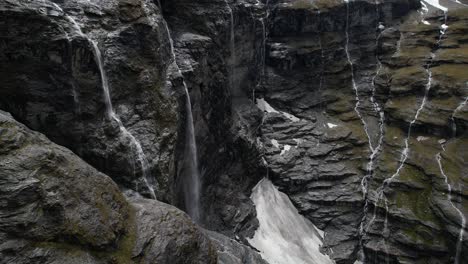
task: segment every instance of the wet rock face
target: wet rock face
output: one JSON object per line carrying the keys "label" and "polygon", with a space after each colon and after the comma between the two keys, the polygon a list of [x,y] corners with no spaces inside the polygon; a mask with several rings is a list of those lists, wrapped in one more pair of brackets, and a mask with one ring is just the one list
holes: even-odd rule
{"label": "wet rock face", "polygon": [[[212,232],[208,233],[196,226],[185,213],[172,206],[158,201],[134,197],[127,200],[119,190],[118,186],[107,176],[99,172],[70,151],[49,141],[44,135],[32,131],[16,121],[7,113],[0,111],[0,194],[2,201],[0,208],[0,263],[87,263],[91,264],[108,263],[217,263],[242,264],[242,259],[250,259],[256,263],[264,263],[260,256],[249,248],[218,234]],[[229,253],[228,258],[217,255]]]}
{"label": "wet rock face", "polygon": [[[49,258],[58,261],[70,258],[72,263],[78,263],[87,259],[92,263],[98,263],[93,257],[87,256],[85,248],[104,251],[119,245],[119,241],[127,232],[126,220],[130,214],[130,209],[115,183],[108,177],[88,165],[70,151],[52,143],[43,135],[32,131],[17,122],[8,114],[0,112],[0,173],[1,177],[0,192],[3,201],[0,210],[1,219],[0,238],[0,263],[36,263],[34,258]],[[72,249],[78,254],[70,256]]]}
{"label": "wet rock face", "polygon": [[[183,74],[191,95],[202,179],[203,225],[212,230],[220,231],[232,237],[238,233],[252,235],[256,225],[255,210],[249,196],[250,190],[260,178],[265,175],[266,170],[257,168],[260,161],[260,153],[253,143],[261,118],[261,112],[246,98],[239,94],[243,88],[250,94],[250,85],[256,77],[252,70],[256,68],[257,49],[255,45],[261,42],[261,24],[254,25],[255,20],[253,16],[258,8],[252,3],[220,1],[162,1],[163,12],[171,30],[174,39],[177,62]],[[231,45],[231,22],[234,29],[234,46]],[[183,204],[179,201],[179,205],[183,208]],[[184,136],[185,131],[179,133]],[[178,177],[177,181],[184,180]]]}
{"label": "wet rock face", "polygon": [[[4,1],[0,5],[3,21],[1,25],[2,38],[0,75],[4,81],[0,90],[0,107],[10,112],[19,120],[34,129],[43,132],[55,142],[71,149],[91,164],[110,175],[123,186],[148,194],[148,190],[142,179],[142,166],[137,157],[137,149],[127,134],[123,133],[115,119],[108,117],[101,74],[103,70],[107,77],[114,112],[121,118],[124,127],[141,143],[143,151],[149,158],[150,185],[157,190],[160,199],[167,200],[171,198],[171,186],[173,171],[173,151],[176,135],[178,118],[176,97],[172,88],[166,86],[166,70],[170,57],[167,37],[159,11],[151,1],[78,1],[54,2]],[[91,41],[96,42],[102,54],[103,69],[98,67],[97,56]]]}
{"label": "wet rock face", "polygon": [[[22,1],[5,0],[0,3],[0,109],[9,111],[21,123],[44,134],[53,142],[71,149],[73,153],[54,144],[0,113],[0,173],[6,181],[0,183],[0,194],[7,202],[0,210],[6,221],[0,225],[0,262],[51,263],[117,263],[156,261],[163,263],[264,263],[258,255],[245,245],[258,227],[254,205],[249,198],[252,187],[267,175],[293,202],[300,212],[325,232],[323,251],[338,263],[353,263],[358,258],[365,258],[365,263],[446,263],[465,259],[468,248],[463,221],[466,216],[466,153],[468,116],[465,102],[468,95],[467,11],[452,3],[447,16],[431,7],[427,12],[414,0],[371,1],[233,0],[164,0]],[[159,202],[136,198],[126,201],[110,179],[96,170],[106,173],[123,189],[131,189],[149,197],[135,141],[139,142],[148,162],[148,184],[155,189],[159,199],[185,209],[181,190],[187,117],[183,81],[190,92],[202,182],[202,227],[225,234],[200,231],[181,211]],[[103,84],[107,78],[115,119],[110,116]],[[171,55],[169,36],[173,38],[176,66]],[[89,251],[106,252],[96,256]]]}
{"label": "wet rock face", "polygon": [[[279,1],[272,5],[267,46],[267,74],[259,93],[272,106],[266,115],[262,126],[261,139],[274,182],[291,197],[300,211],[325,232],[324,249],[339,263],[353,263],[363,248],[367,263],[401,263],[423,261],[450,262],[456,257],[456,245],[465,248],[467,242],[457,243],[463,223],[462,218],[467,213],[464,204],[464,158],[451,162],[451,151],[459,153],[452,145],[464,144],[466,122],[464,118],[466,93],[466,75],[461,73],[460,68],[466,69],[464,48],[466,10],[455,8],[449,11],[446,23],[442,12],[431,9],[423,22],[420,14],[410,11],[420,4],[411,2],[387,2],[377,5],[363,1],[346,3],[332,2],[311,4],[300,1]],[[439,152],[442,156],[442,170],[450,170],[448,181],[452,186],[451,204],[447,195],[447,185],[435,158]],[[429,92],[421,109],[428,83],[428,71],[432,77]],[[444,23],[450,25],[439,42],[441,27]],[[407,157],[405,159],[405,142],[410,126]],[[439,143],[449,141],[444,151]]]}

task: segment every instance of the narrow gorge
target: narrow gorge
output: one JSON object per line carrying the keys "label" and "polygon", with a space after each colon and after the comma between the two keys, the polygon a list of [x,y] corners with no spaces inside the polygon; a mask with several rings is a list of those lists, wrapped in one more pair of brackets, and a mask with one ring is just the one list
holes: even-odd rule
{"label": "narrow gorge", "polygon": [[178,264],[196,263],[251,264],[417,264],[468,263],[468,0],[0,0],[0,264],[115,264],[138,263]]}

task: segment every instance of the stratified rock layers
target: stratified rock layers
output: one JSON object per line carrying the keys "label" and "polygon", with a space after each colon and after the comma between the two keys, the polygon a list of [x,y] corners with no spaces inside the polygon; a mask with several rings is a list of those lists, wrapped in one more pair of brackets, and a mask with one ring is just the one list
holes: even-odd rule
{"label": "stratified rock layers", "polygon": [[[254,205],[249,198],[253,186],[264,177],[269,177],[293,202],[300,212],[325,233],[323,251],[338,263],[352,263],[360,257],[367,263],[450,263],[467,259],[468,237],[462,226],[467,216],[467,143],[468,111],[465,103],[468,96],[468,10],[455,2],[450,4],[447,15],[426,3],[412,0],[372,1],[235,0],[171,1],[130,0],[52,1],[0,0],[0,109],[8,112],[27,127],[0,113],[1,196],[7,201],[0,209],[1,260],[20,263],[94,263],[130,261],[147,263],[155,259],[160,263],[215,263],[264,262],[246,244],[258,226]],[[150,197],[150,187],[156,189],[157,199],[185,208],[179,175],[185,141],[185,98],[181,80],[187,84],[191,99],[199,159],[202,189],[202,227],[228,235],[199,230],[181,211],[163,203],[137,198],[126,199],[119,192]],[[108,117],[102,70],[107,76],[113,110],[122,123]],[[145,178],[134,140],[138,141],[147,159],[149,180]],[[173,39],[179,72],[173,64],[169,38]],[[93,42],[103,57],[101,70]],[[167,36],[166,23],[173,36]]]}

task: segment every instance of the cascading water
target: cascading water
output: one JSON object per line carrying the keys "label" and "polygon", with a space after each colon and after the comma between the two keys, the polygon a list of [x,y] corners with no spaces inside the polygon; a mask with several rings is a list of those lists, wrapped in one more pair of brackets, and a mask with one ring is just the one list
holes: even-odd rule
{"label": "cascading water", "polygon": [[[409,155],[410,148],[409,147],[409,142],[414,124],[418,121],[419,116],[421,112],[424,108],[428,99],[429,92],[432,86],[432,75],[431,66],[433,61],[435,57],[435,55],[432,51],[430,59],[425,68],[427,75],[427,83],[426,81],[424,96],[416,112],[414,117],[410,123],[408,128],[407,135],[404,141],[404,147],[401,153],[400,158],[396,172],[389,178],[385,180],[378,190],[377,200],[374,206],[373,216],[371,220],[368,225],[366,231],[370,228],[376,219],[377,215],[377,205],[381,199],[383,199],[385,208],[384,228],[383,233],[388,230],[388,214],[389,210],[387,198],[385,196],[385,188],[389,186],[394,179],[400,175],[400,173],[404,166]],[[447,20],[447,9],[442,7],[441,10],[444,11],[444,23],[440,27],[439,37],[436,43],[435,49],[438,49],[448,27],[446,24]],[[421,19],[421,22],[424,23],[424,15]],[[386,247],[386,245],[384,237],[384,243]]]}
{"label": "cascading water", "polygon": [[142,178],[150,194],[153,199],[157,199],[156,194],[152,185],[148,182],[149,174],[149,168],[147,159],[139,142],[125,127],[116,113],[114,112],[111,100],[107,76],[105,71],[101,53],[96,42],[90,39],[87,35],[82,32],[81,28],[75,20],[71,17],[66,14],[57,4],[53,3],[53,5],[65,14],[65,18],[73,25],[76,34],[87,40],[91,45],[94,57],[100,73],[101,81],[101,86],[103,90],[104,97],[104,101],[106,108],[106,114],[109,119],[114,121],[118,124],[120,132],[127,138],[129,139],[132,145],[132,150],[134,146],[137,157],[137,160],[140,164],[142,172]]}
{"label": "cascading water", "polygon": [[[412,121],[410,122],[408,130],[407,135],[404,142],[405,146],[400,157],[399,166],[397,170],[390,178],[385,180],[383,184],[388,185],[394,180],[394,178],[399,176],[400,172],[404,165],[408,157],[409,151],[409,140],[411,136],[412,129],[414,125],[417,121],[421,112],[425,106],[427,101],[429,92],[432,86],[432,72],[430,68],[435,57],[435,53],[431,52],[431,58],[427,65],[425,70],[427,74],[427,82],[425,86],[425,93],[421,103]],[[444,24],[442,24],[440,28],[440,32],[438,40],[436,43],[436,49],[439,47],[443,37],[445,34],[448,27],[446,23],[447,23],[447,9],[445,8],[441,10],[445,11],[444,12]]]}
{"label": "cascading water", "polygon": [[350,67],[351,75],[352,87],[355,94],[355,99],[356,103],[354,109],[357,115],[363,124],[365,133],[368,139],[369,147],[372,153],[374,149],[372,145],[372,141],[371,137],[369,133],[368,124],[367,124],[359,110],[360,104],[361,102],[359,94],[359,90],[355,79],[354,68],[354,64],[353,64],[349,50],[349,39],[350,41],[349,32],[350,23],[349,18],[349,11],[350,7],[349,2],[351,0],[343,0],[346,4],[346,15],[345,38],[346,39],[345,46],[345,51],[347,60]]}
{"label": "cascading water", "polygon": [[174,65],[182,79],[183,84],[186,97],[186,133],[185,138],[186,140],[184,158],[184,174],[178,176],[183,178],[183,186],[185,209],[187,212],[195,222],[199,222],[201,217],[200,210],[201,177],[200,176],[198,162],[198,155],[192,110],[191,98],[186,84],[181,71],[176,62],[176,57],[173,40],[167,23],[164,23],[165,28],[170,44],[170,49]]}
{"label": "cascading water", "polygon": [[[365,261],[366,256],[363,249],[364,247],[363,243],[364,231],[364,227],[367,216],[369,205],[369,200],[367,196],[369,185],[369,181],[372,179],[374,166],[374,161],[380,151],[381,150],[384,136],[385,114],[378,103],[375,98],[376,88],[376,78],[380,73],[382,66],[379,56],[378,49],[379,51],[379,42],[382,32],[385,28],[381,22],[379,22],[376,28],[377,35],[376,40],[376,48],[375,52],[376,64],[376,71],[373,77],[371,82],[372,88],[370,99],[373,109],[379,116],[379,137],[377,142],[377,146],[372,150],[371,148],[371,154],[369,158],[369,161],[366,167],[366,174],[363,178],[361,182],[364,204],[363,216],[361,220],[359,231],[361,254],[361,261]],[[379,3],[375,2],[376,10],[376,17],[379,18],[379,11],[378,4]]]}
{"label": "cascading water", "polygon": [[229,41],[230,45],[230,63],[229,67],[230,71],[229,76],[229,80],[231,91],[232,92],[236,95],[237,90],[235,82],[235,66],[237,58],[236,59],[235,45],[234,16],[233,10],[232,9],[227,0],[225,0],[225,3],[228,9],[230,18],[230,37]]}
{"label": "cascading water", "polygon": [[457,207],[455,205],[452,201],[452,187],[446,174],[443,168],[442,161],[442,157],[440,151],[437,155],[436,153],[436,158],[441,175],[444,177],[444,180],[447,187],[447,199],[459,216],[461,221],[461,225],[457,241],[455,260],[455,264],[459,264],[460,262],[460,258],[463,240],[464,235],[464,231],[466,227],[466,219],[462,211]]}
{"label": "cascading water", "polygon": [[319,251],[323,238],[323,233],[319,230],[308,220],[299,214],[297,210],[289,199],[287,195],[278,191],[271,181],[264,177],[255,187],[252,192],[251,198],[255,205],[259,223],[259,227],[256,231],[252,239],[248,239],[249,243],[259,250],[262,257],[271,264],[282,264],[286,263],[303,264],[329,264],[334,263],[330,258]]}

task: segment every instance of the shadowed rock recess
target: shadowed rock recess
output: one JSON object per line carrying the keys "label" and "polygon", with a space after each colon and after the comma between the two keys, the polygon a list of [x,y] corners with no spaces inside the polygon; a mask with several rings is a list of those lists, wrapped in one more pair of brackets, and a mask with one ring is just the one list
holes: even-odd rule
{"label": "shadowed rock recess", "polygon": [[297,264],[468,263],[468,0],[81,0],[0,0],[0,263],[94,264],[155,263]]}

